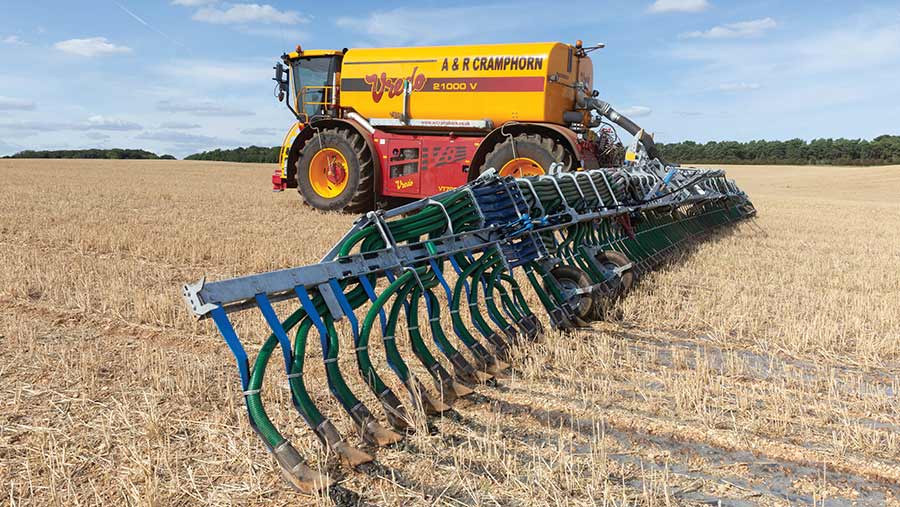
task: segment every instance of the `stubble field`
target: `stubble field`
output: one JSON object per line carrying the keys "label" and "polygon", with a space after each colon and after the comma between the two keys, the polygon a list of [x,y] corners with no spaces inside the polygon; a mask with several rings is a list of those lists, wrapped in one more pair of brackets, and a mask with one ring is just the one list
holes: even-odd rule
{"label": "stubble field", "polygon": [[[291,407],[283,375],[271,367],[263,394],[269,414],[309,462],[342,479],[343,494],[313,498],[290,491],[247,423],[232,357],[211,323],[192,320],[180,298],[179,285],[206,275],[215,279],[316,262],[350,225],[354,217],[317,213],[303,206],[293,191],[273,195],[267,189],[271,166],[195,162],[0,160],[0,505],[195,505],[199,504],[330,505],[336,502],[378,505],[736,505],[900,505],[900,168],[730,167],[728,172],[753,198],[760,216],[695,246],[643,280],[623,304],[623,319],[564,336],[550,331],[542,342],[517,349],[511,377],[456,404],[454,414],[433,420],[437,433],[419,432],[393,448],[372,450],[379,464],[359,473],[345,470],[325,454]],[[351,427],[329,396],[320,366],[307,382],[316,401],[347,436]],[[262,318],[245,317],[239,325],[251,352],[259,347]],[[311,365],[320,352],[309,349]]]}

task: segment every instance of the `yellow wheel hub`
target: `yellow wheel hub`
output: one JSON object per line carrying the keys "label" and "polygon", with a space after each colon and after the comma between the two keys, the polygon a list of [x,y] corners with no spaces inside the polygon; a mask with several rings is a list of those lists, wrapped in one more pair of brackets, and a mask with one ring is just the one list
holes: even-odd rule
{"label": "yellow wheel hub", "polygon": [[515,158],[506,163],[499,171],[499,176],[527,177],[525,176],[537,176],[545,174],[545,171],[542,166],[532,159],[523,157]]}
{"label": "yellow wheel hub", "polygon": [[324,198],[334,198],[338,196],[346,189],[349,177],[348,173],[349,169],[346,158],[338,150],[331,148],[322,148],[313,157],[309,165],[308,174],[311,187],[318,195]]}

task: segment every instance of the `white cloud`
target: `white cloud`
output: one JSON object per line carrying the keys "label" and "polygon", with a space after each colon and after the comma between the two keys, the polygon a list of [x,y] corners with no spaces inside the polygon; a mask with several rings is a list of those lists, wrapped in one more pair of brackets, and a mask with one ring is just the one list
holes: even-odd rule
{"label": "white cloud", "polygon": [[652,109],[648,107],[644,106],[631,106],[620,110],[621,114],[627,117],[634,118],[644,117],[648,116],[652,113]]}
{"label": "white cloud", "polygon": [[15,46],[27,46],[28,44],[17,36],[15,35],[10,35],[0,40],[4,44]]}
{"label": "white cloud", "polygon": [[172,121],[167,121],[169,122],[164,122],[159,125],[159,129],[168,129],[183,130],[198,129],[203,128],[202,125],[195,123]]}
{"label": "white cloud", "polygon": [[710,5],[707,0],[657,0],[647,9],[651,13],[684,12],[694,13],[703,11],[710,7]]}
{"label": "white cloud", "polygon": [[136,131],[144,129],[141,125],[130,121],[98,115],[94,115],[83,121],[74,122],[68,121],[44,121],[40,120],[32,121],[15,121],[0,123],[0,129],[20,133],[73,130],[74,131]]}
{"label": "white cloud", "polygon": [[177,113],[186,113],[201,116],[220,116],[225,117],[248,116],[253,116],[255,113],[251,111],[243,110],[220,103],[211,101],[200,101],[180,102],[168,100],[157,102],[157,109],[164,112]]}
{"label": "white cloud", "polygon": [[725,39],[746,38],[759,37],[769,30],[774,29],[777,25],[776,21],[769,17],[759,19],[716,26],[708,30],[689,32],[681,35],[682,38]]}
{"label": "white cloud", "polygon": [[104,142],[109,140],[112,138],[107,134],[99,132],[89,132],[85,134],[86,138],[96,141]]}
{"label": "white cloud", "polygon": [[[731,132],[736,138],[767,137],[871,137],[894,129],[900,108],[897,104],[895,83],[900,81],[900,9],[874,9],[815,26],[804,32],[785,31],[778,38],[732,39],[713,44],[683,41],[675,46],[669,54],[681,70],[680,89],[688,94],[679,102],[669,104],[675,110],[720,111],[732,121],[704,118],[680,131],[679,135],[688,138],[717,138],[716,128]],[[780,122],[765,122],[759,118],[781,117]]]}
{"label": "white cloud", "polygon": [[898,68],[900,63],[900,15],[892,19],[881,20],[826,32],[792,46],[789,50],[798,61],[793,64],[799,69],[808,69],[816,71],[837,71],[855,69],[873,71]]}
{"label": "white cloud", "polygon": [[836,28],[819,30],[810,35],[779,41],[754,41],[712,46],[708,45],[683,44],[673,49],[671,55],[677,58],[707,63],[708,67],[699,74],[703,76],[716,75],[737,82],[745,81],[752,83],[761,76],[772,75],[780,77],[783,82],[801,76],[810,78],[813,74],[853,71],[873,72],[888,69],[897,69],[900,61],[900,19],[881,16],[862,19],[854,23],[843,23]]}
{"label": "white cloud", "polygon": [[206,7],[199,10],[193,15],[192,19],[203,22],[214,24],[247,24],[252,23],[275,24],[295,24],[307,22],[310,20],[295,11],[281,11],[268,4],[234,4],[225,9],[214,7]]}
{"label": "white cloud", "polygon": [[0,96],[0,111],[10,111],[8,110],[27,111],[33,110],[37,107],[33,101],[8,97]]}
{"label": "white cloud", "polygon": [[60,121],[20,121],[13,121],[0,123],[0,130],[8,131],[3,134],[6,136],[14,135],[19,136],[27,136],[34,132],[69,130],[73,130],[79,127],[75,123]]}
{"label": "white cloud", "polygon": [[120,119],[107,117],[100,115],[90,116],[84,126],[87,129],[95,130],[118,131],[129,131],[142,130],[142,126],[136,123]]}
{"label": "white cloud", "polygon": [[94,37],[82,39],[71,39],[55,43],[54,47],[61,51],[79,56],[90,57],[114,54],[128,53],[133,52],[131,48],[114,44],[110,42],[104,37]]}
{"label": "white cloud", "polygon": [[757,90],[761,88],[761,85],[758,83],[736,82],[738,83],[723,83],[718,86],[718,90],[728,92],[739,92]]}

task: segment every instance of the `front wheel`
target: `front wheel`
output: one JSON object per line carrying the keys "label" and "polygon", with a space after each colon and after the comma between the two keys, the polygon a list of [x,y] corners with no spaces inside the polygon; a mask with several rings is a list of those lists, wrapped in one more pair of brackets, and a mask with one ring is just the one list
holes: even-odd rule
{"label": "front wheel", "polygon": [[371,210],[374,202],[373,187],[374,173],[372,156],[362,136],[353,131],[341,129],[327,129],[318,132],[306,142],[296,166],[298,189],[306,203],[317,209],[360,213]]}

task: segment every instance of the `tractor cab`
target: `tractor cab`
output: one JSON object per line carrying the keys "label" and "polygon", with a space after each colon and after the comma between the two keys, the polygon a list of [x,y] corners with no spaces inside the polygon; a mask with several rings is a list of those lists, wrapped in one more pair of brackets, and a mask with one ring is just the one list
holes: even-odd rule
{"label": "tractor cab", "polygon": [[333,116],[338,106],[337,84],[344,52],[332,50],[316,50],[304,51],[298,46],[296,51],[282,56],[282,60],[287,67],[279,63],[275,68],[276,73],[275,80],[279,86],[279,100],[287,99],[287,105],[298,119],[305,122],[316,116]]}

